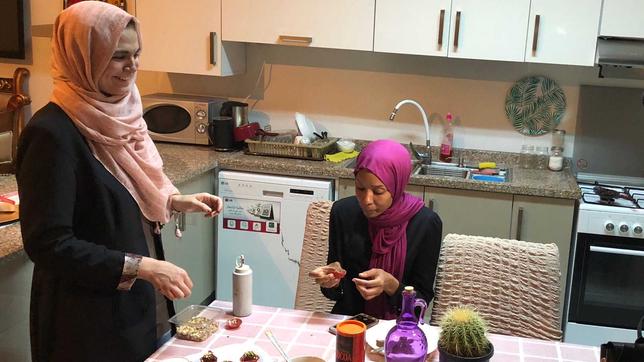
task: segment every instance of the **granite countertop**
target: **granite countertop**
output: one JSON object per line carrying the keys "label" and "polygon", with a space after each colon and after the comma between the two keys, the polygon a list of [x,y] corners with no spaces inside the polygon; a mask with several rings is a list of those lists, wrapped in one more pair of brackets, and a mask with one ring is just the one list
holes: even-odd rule
{"label": "granite countertop", "polygon": [[[247,155],[240,151],[234,152],[215,152],[211,147],[160,143],[156,145],[164,161],[165,172],[174,184],[179,185],[199,175],[216,168],[234,170],[331,179],[340,178],[353,178],[353,169],[345,167],[349,161],[339,163]],[[501,159],[511,170],[511,180],[506,183],[494,183],[434,176],[413,176],[409,182],[417,185],[507,193],[578,200],[580,192],[573,174],[568,168],[560,172],[553,172],[546,170],[521,169],[517,167],[516,154],[499,153],[479,151],[463,151],[470,160]],[[0,228],[0,260],[22,253],[23,249],[19,222]],[[0,193],[15,191],[17,187],[14,176],[0,176]],[[437,152],[432,148],[432,153]]]}

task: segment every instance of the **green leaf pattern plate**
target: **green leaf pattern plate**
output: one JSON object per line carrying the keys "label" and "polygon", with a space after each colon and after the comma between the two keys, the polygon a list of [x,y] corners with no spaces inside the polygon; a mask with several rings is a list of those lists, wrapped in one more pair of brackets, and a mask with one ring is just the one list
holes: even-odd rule
{"label": "green leaf pattern plate", "polygon": [[508,92],[505,102],[505,107],[506,115],[517,131],[523,135],[534,136],[542,135],[550,132],[559,125],[565,111],[566,105],[566,98],[564,92],[555,81],[544,76],[531,76],[519,80]]}

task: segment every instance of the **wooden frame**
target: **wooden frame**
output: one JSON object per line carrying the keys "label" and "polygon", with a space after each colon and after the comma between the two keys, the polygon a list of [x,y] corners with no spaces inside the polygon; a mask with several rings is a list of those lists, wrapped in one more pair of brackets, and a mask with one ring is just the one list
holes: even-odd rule
{"label": "wooden frame", "polygon": [[30,74],[28,69],[18,67],[14,72],[13,78],[0,78],[0,95],[6,94],[10,94],[6,106],[0,105],[0,132],[12,131],[12,158],[10,162],[4,162],[0,163],[0,173],[15,173],[15,164],[18,140],[25,125],[25,113],[23,108],[31,103],[31,99],[28,94],[24,91],[25,87],[26,77]]}

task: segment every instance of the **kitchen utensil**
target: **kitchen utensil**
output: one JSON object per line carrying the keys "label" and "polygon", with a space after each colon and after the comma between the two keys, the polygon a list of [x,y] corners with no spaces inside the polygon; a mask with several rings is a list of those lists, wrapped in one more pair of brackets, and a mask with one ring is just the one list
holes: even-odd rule
{"label": "kitchen utensil", "polygon": [[324,131],[323,131],[319,133],[317,132],[313,132],[313,133],[317,138],[322,139],[326,139],[328,136],[328,132]]}
{"label": "kitchen utensil", "polygon": [[221,108],[220,115],[223,116],[229,116],[233,118],[235,125],[235,127],[239,127],[248,123],[248,104],[240,102],[232,101],[228,101],[223,103]]}
{"label": "kitchen utensil", "polygon": [[258,122],[252,122],[236,127],[233,132],[235,141],[239,142],[245,140],[245,139],[254,137],[257,133],[260,128]]}
{"label": "kitchen utensil", "polygon": [[208,136],[212,145],[213,145],[215,150],[220,151],[234,151],[237,147],[234,137],[234,122],[231,116],[216,116],[208,123]]}
{"label": "kitchen utensil", "polygon": [[296,124],[300,134],[304,137],[312,141],[316,139],[315,132],[317,131],[314,125],[308,120],[304,114],[297,112],[296,111],[295,116]]}
{"label": "kitchen utensil", "polygon": [[266,329],[265,334],[274,346],[286,361],[290,361],[289,357],[275,337],[270,329]]}

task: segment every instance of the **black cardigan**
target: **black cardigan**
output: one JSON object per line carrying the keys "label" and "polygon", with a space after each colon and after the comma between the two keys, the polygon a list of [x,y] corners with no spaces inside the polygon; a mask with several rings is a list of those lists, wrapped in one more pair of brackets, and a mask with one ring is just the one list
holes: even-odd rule
{"label": "black cardigan", "polygon": [[104,167],[92,154],[84,138],[61,108],[51,102],[35,114],[23,132],[19,145],[17,160],[17,177],[20,199],[21,228],[25,251],[35,264],[32,283],[30,328],[33,361],[141,361],[154,352],[156,342],[154,289],[150,283],[140,280],[136,281],[130,291],[117,291],[126,252],[148,256],[148,250],[142,228],[140,209],[127,190]]}
{"label": "black cardigan", "polygon": [[[338,287],[329,289],[321,288],[324,295],[328,298],[337,301],[333,308],[331,313],[353,315],[364,312],[364,300],[351,280],[357,277],[359,273],[368,270],[372,251],[372,243],[369,236],[367,219],[361,211],[357,197],[353,196],[336,201],[332,206],[329,223],[329,240],[328,263],[339,261],[343,268],[347,271],[347,275],[342,279]],[[414,287],[418,298],[423,298],[429,304],[434,296],[433,288],[441,243],[442,223],[438,215],[424,206],[418,213],[411,218],[406,229],[407,233],[407,250],[403,277],[397,292],[387,298],[393,311],[400,311],[403,287],[409,285]]]}

